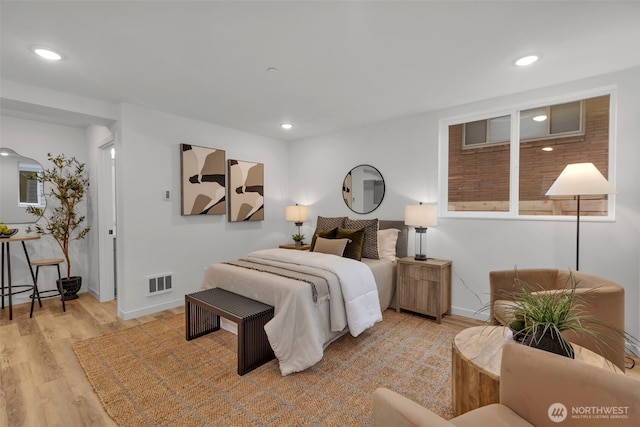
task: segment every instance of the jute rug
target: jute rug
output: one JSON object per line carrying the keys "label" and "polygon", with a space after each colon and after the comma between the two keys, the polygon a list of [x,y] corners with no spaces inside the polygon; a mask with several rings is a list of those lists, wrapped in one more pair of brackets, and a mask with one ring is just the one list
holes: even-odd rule
{"label": "jute rug", "polygon": [[323,358],[317,365],[302,372],[282,377],[276,359],[241,377],[237,375],[236,336],[223,330],[189,341],[185,341],[184,316],[180,315],[74,343],[73,348],[89,380],[108,414],[121,426],[341,426],[367,426],[372,424],[372,393],[377,387],[384,386],[407,396],[446,418],[452,418],[450,369],[452,337],[464,327],[445,323],[440,324],[418,316],[386,310],[383,321],[356,338],[345,335],[328,347]]}

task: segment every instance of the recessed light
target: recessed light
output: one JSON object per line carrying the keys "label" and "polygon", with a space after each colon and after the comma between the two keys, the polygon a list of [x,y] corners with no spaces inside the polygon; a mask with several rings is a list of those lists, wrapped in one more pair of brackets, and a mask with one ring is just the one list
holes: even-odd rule
{"label": "recessed light", "polygon": [[527,66],[532,64],[539,60],[539,56],[537,55],[530,55],[519,58],[514,62],[518,66]]}
{"label": "recessed light", "polygon": [[281,124],[281,127],[286,130],[289,130],[293,128],[293,125],[289,123],[285,123]]}
{"label": "recessed light", "polygon": [[62,55],[51,49],[47,47],[41,46],[31,46],[29,49],[39,56],[45,59],[53,61],[57,61],[63,59]]}
{"label": "recessed light", "polygon": [[4,151],[0,151],[0,155],[3,156],[9,156],[9,153]]}
{"label": "recessed light", "polygon": [[549,152],[553,151],[555,149],[552,147],[544,147],[543,146],[542,151]]}
{"label": "recessed light", "polygon": [[534,117],[533,116],[533,120],[538,122],[542,122],[548,119],[546,115],[539,115]]}

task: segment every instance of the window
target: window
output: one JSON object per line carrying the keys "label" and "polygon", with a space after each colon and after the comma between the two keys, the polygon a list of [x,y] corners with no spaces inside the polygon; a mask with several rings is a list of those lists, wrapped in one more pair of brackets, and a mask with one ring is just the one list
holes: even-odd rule
{"label": "window", "polygon": [[582,120],[583,114],[582,110],[583,102],[568,103],[527,110],[520,112],[520,140],[540,139],[582,134]]}
{"label": "window", "polygon": [[[442,190],[448,213],[461,216],[483,216],[508,215],[513,216],[576,215],[576,201],[572,198],[552,199],[544,195],[567,164],[586,162],[594,163],[605,177],[609,177],[610,115],[611,93],[599,96],[509,111],[470,120],[442,121],[442,147],[446,148],[446,187]],[[598,216],[609,216],[608,200],[607,195],[581,199],[581,215]]]}
{"label": "window", "polygon": [[494,144],[498,143],[509,144],[510,126],[510,116],[503,116],[494,118],[465,123],[464,126],[464,147],[472,147],[480,145]]}
{"label": "window", "polygon": [[45,206],[44,183],[36,179],[36,174],[42,171],[42,167],[38,164],[33,164],[21,162],[18,162],[19,186],[19,206],[36,206],[43,207]]}

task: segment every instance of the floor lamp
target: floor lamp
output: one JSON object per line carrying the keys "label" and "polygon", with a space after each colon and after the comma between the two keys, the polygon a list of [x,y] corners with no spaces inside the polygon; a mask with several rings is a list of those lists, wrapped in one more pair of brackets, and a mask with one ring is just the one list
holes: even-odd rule
{"label": "floor lamp", "polygon": [[576,263],[576,270],[579,271],[579,244],[580,222],[580,198],[583,196],[614,194],[615,190],[602,174],[598,170],[593,163],[577,163],[567,165],[546,193],[547,196],[574,196],[577,202]]}

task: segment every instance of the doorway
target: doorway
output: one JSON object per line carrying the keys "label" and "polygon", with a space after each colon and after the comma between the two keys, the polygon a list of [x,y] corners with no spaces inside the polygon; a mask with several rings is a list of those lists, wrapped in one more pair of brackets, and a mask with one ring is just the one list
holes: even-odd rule
{"label": "doorway", "polygon": [[116,203],[116,185],[115,180],[116,156],[114,143],[110,142],[100,147],[100,166],[98,200],[98,233],[100,265],[99,298],[100,302],[110,301],[117,298],[116,249],[116,214],[117,210]]}

